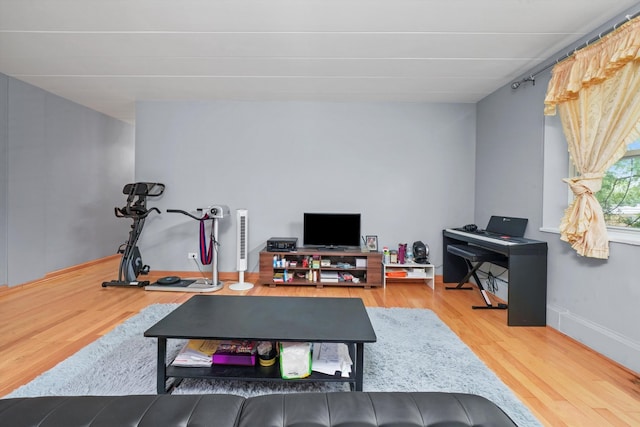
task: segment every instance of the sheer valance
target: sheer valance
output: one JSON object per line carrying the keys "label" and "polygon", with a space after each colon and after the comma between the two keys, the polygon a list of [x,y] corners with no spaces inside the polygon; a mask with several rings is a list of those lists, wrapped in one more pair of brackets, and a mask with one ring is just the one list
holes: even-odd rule
{"label": "sheer valance", "polygon": [[623,25],[618,29],[592,44],[576,52],[570,57],[554,66],[551,80],[548,86],[545,102],[545,115],[555,115],[557,105],[565,101],[577,99],[580,90],[601,83],[614,75],[617,71],[630,62],[640,60],[640,18],[636,18]]}

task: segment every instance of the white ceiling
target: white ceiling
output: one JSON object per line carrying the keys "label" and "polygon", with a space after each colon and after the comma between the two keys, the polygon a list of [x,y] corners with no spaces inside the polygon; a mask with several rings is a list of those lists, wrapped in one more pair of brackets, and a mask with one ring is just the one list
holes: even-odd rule
{"label": "white ceiling", "polygon": [[474,103],[504,85],[519,79],[552,56],[618,15],[640,2],[628,0],[55,0],[0,0],[0,72],[121,120],[134,122],[136,100],[299,100],[439,102]]}

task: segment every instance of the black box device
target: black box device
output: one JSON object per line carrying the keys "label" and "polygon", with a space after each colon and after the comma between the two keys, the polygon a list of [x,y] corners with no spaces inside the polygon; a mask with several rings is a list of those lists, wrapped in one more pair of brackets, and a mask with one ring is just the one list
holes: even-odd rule
{"label": "black box device", "polygon": [[267,251],[272,252],[291,252],[297,250],[297,238],[293,237],[273,237],[267,240]]}

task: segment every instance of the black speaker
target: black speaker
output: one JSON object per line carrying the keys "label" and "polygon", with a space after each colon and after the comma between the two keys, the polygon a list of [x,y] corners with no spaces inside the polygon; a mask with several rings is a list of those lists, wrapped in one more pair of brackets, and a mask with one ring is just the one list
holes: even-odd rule
{"label": "black speaker", "polygon": [[417,241],[413,243],[413,255],[415,263],[424,264],[429,264],[428,254],[429,256],[429,250],[428,246],[421,241]]}

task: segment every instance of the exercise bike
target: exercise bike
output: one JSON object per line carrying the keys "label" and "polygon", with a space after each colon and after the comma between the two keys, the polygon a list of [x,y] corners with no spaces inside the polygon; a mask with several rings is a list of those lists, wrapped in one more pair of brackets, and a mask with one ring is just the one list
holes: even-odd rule
{"label": "exercise bike", "polygon": [[102,287],[114,286],[129,287],[143,287],[149,285],[149,281],[138,281],[137,278],[140,274],[144,275],[148,274],[150,267],[143,264],[140,252],[137,243],[142,231],[147,216],[152,212],[161,213],[159,209],[154,207],[149,209],[146,207],[147,197],[157,197],[163,194],[165,187],[163,183],[140,182],[126,184],[123,189],[123,194],[127,195],[127,205],[121,208],[115,207],[115,216],[119,218],[131,218],[133,221],[127,242],[121,245],[116,252],[122,254],[118,275],[118,279],[102,283]]}

